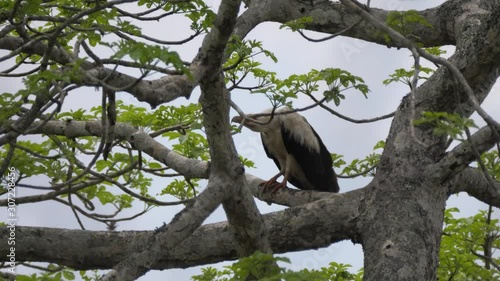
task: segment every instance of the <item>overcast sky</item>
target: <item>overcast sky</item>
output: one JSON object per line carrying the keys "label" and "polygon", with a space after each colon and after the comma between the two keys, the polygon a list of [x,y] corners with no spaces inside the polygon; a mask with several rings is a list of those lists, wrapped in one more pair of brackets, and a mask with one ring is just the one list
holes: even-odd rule
{"label": "overcast sky", "polygon": [[[370,118],[393,112],[397,107],[403,96],[409,92],[406,85],[383,86],[382,81],[397,68],[411,68],[412,62],[409,51],[393,49],[347,38],[337,38],[323,43],[312,43],[305,40],[298,34],[279,29],[279,24],[265,23],[252,31],[247,38],[261,40],[264,48],[273,52],[279,60],[277,64],[266,58],[262,58],[263,68],[277,72],[280,79],[292,74],[308,73],[311,69],[341,68],[363,78],[371,91],[367,100],[358,92],[348,92],[338,111],[352,118]],[[346,162],[367,156],[377,142],[386,138],[391,120],[380,121],[376,123],[357,125],[340,119],[319,108],[303,113],[318,133],[331,152],[343,155]],[[356,271],[363,266],[362,246],[347,241],[335,244],[325,249],[299,252],[282,255],[291,258],[292,264],[288,267],[296,269],[325,267],[332,261],[351,264]],[[59,227],[79,229],[70,209],[55,202],[40,203],[23,205],[18,208],[20,225]],[[239,153],[256,163],[257,169],[248,169],[246,171],[266,180],[278,172],[272,160],[267,158],[262,148],[259,135],[243,128],[242,134],[236,135],[234,139]],[[168,222],[182,207],[163,207],[155,209],[137,221],[119,224],[119,230],[151,230]],[[184,38],[186,29],[178,28],[179,18],[160,25],[151,22],[143,24],[143,33],[171,40]],[[232,95],[234,101],[247,113],[258,112],[271,106],[263,96],[249,94],[235,91]],[[372,6],[381,8],[402,10],[413,9],[420,10],[438,5],[444,1],[429,0],[409,1],[380,1],[372,1]],[[180,269],[150,272],[139,280],[189,280],[192,275],[201,273],[199,267],[184,270]],[[466,195],[451,196],[448,202],[448,207],[459,207],[463,216],[471,216],[486,205]],[[100,104],[100,93],[90,89],[69,96],[66,108],[76,108],[85,103],[86,108]],[[484,104],[485,111],[500,121],[499,101],[499,88],[497,84]],[[190,61],[200,46],[201,37],[186,45],[176,48],[184,60]],[[369,182],[370,178],[339,180],[341,192],[361,188]],[[265,203],[256,201],[262,213],[267,213],[285,209],[274,204],[269,206]],[[220,208],[207,219],[206,223],[226,220],[224,212]],[[103,225],[85,221],[87,229],[104,230]],[[128,103],[138,104],[130,95],[122,93],[117,96]],[[295,108],[312,104],[309,100],[301,98],[294,103]],[[196,102],[199,95],[197,90],[189,101],[179,100],[173,104],[185,104],[189,102]],[[167,185],[163,182],[155,182],[152,194],[156,193]],[[143,205],[139,204],[127,214],[131,214],[142,209]],[[318,33],[309,33],[311,37],[319,38],[324,36]],[[217,1],[207,1],[216,11]],[[18,197],[27,194],[24,190],[19,190]],[[15,89],[16,85],[8,82],[8,88]],[[447,56],[452,54],[453,48],[449,47]],[[476,122],[480,126],[485,123],[480,121]],[[218,267],[229,264],[221,263]]]}

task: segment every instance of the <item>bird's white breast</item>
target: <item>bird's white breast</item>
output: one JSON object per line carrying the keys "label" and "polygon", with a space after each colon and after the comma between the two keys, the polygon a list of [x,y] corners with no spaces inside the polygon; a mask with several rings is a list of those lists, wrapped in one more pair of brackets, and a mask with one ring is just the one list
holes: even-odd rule
{"label": "bird's white breast", "polygon": [[283,137],[282,139],[281,131],[278,129],[272,131],[262,132],[262,139],[264,144],[268,150],[275,158],[279,160],[281,167],[286,167],[286,160],[288,156],[288,152],[287,152],[283,142]]}
{"label": "bird's white breast", "polygon": [[[302,116],[297,113],[290,113],[292,114],[279,115],[280,120],[283,124],[282,127],[286,128],[296,141],[302,146],[306,147],[312,151],[319,153],[320,147],[318,139],[314,133],[312,128],[303,116]],[[292,109],[285,107],[278,111],[289,111]]]}

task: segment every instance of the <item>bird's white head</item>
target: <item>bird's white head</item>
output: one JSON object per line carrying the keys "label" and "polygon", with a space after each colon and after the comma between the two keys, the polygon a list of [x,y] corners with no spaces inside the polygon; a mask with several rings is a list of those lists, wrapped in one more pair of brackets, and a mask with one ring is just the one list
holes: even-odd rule
{"label": "bird's white head", "polygon": [[272,113],[272,109],[268,109],[258,114],[247,114],[248,118],[244,118],[240,116],[233,117],[231,121],[237,123],[241,124],[246,127],[253,131],[257,132],[264,133],[278,129],[280,124],[278,115],[272,116],[268,115]]}

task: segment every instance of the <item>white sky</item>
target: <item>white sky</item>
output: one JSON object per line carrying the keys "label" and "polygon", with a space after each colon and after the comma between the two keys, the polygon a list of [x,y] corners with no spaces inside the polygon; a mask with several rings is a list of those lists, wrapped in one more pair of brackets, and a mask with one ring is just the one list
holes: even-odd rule
{"label": "white sky", "polygon": [[[279,60],[276,65],[269,59],[262,58],[263,67],[277,72],[279,77],[284,78],[291,74],[307,73],[311,69],[320,69],[329,67],[346,69],[355,75],[362,77],[370,88],[369,98],[365,99],[360,93],[350,91],[338,110],[342,114],[355,118],[367,118],[379,116],[394,111],[403,97],[408,91],[405,85],[383,86],[382,81],[397,68],[409,68],[413,64],[408,50],[389,49],[385,47],[348,38],[338,38],[322,43],[312,43],[305,40],[298,34],[279,29],[279,24],[265,23],[253,30],[247,38],[261,40],[264,48],[273,52]],[[331,152],[344,155],[345,162],[368,155],[377,141],[385,139],[389,130],[390,120],[380,121],[376,123],[360,125],[350,123],[333,116],[318,107],[303,114],[317,131]],[[362,246],[346,241],[331,246],[325,249],[307,251],[285,254],[292,260],[291,269],[327,267],[330,261],[351,264],[356,271],[363,266]],[[55,202],[19,205],[19,225],[71,228],[79,229],[70,209]],[[272,160],[267,158],[262,148],[259,135],[244,129],[242,134],[235,136],[234,140],[239,153],[256,163],[257,169],[246,169],[251,173],[264,179],[269,178],[278,172]],[[149,213],[136,221],[119,223],[118,230],[151,230],[169,221],[182,207],[163,207],[154,209]],[[143,24],[143,33],[171,40],[182,39],[187,29],[183,30],[178,24],[180,17],[165,24],[150,22]],[[415,1],[379,1],[372,1],[372,6],[381,8],[402,10],[413,9],[420,10],[436,6],[444,1],[425,0]],[[150,272],[138,280],[189,280],[192,275],[201,273],[199,267]],[[271,106],[264,97],[235,91],[232,96],[235,102],[247,113],[260,111]],[[459,207],[463,216],[471,216],[486,205],[466,195],[451,196],[448,202],[448,207]],[[66,108],[77,108],[83,104],[88,107],[100,104],[100,93],[89,89],[70,95],[67,101]],[[499,121],[500,113],[498,109],[500,90],[498,84],[483,105],[486,111]],[[190,61],[198,50],[201,37],[186,45],[172,49],[177,50],[184,60]],[[340,180],[341,192],[357,189],[368,183],[370,179],[359,179]],[[256,201],[262,214],[284,209],[275,205],[269,206],[265,203]],[[206,223],[226,220],[224,212],[220,208],[207,219]],[[104,226],[84,219],[87,229],[104,230]],[[179,100],[172,104],[185,104],[189,102],[196,102],[199,95],[197,89],[189,101]],[[137,104],[136,100],[127,94],[122,93],[117,96],[127,102]],[[6,92],[19,86],[0,80]],[[167,184],[155,181],[152,193],[156,193]],[[300,99],[295,104],[296,108],[312,103],[306,99]],[[143,205],[139,205],[126,213],[132,214],[141,210]],[[19,189],[18,196],[27,195],[26,191]],[[318,33],[308,33],[317,38],[324,36]],[[220,263],[215,266],[220,267],[230,263]],[[448,47],[450,56],[453,49]],[[485,123],[477,121],[478,125]]]}

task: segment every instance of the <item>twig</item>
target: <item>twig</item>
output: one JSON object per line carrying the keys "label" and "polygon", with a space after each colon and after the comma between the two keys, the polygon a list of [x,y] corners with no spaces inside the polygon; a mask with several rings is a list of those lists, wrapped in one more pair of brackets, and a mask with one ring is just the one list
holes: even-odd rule
{"label": "twig", "polygon": [[[340,118],[349,122],[356,123],[356,124],[369,123],[394,117],[395,113],[395,111],[391,113],[377,117],[368,119],[354,119],[347,116],[343,115],[329,107],[323,104],[320,104],[320,108],[321,107],[329,112],[334,115]],[[318,101],[314,96],[310,95],[308,95],[313,101],[318,102]]]}

